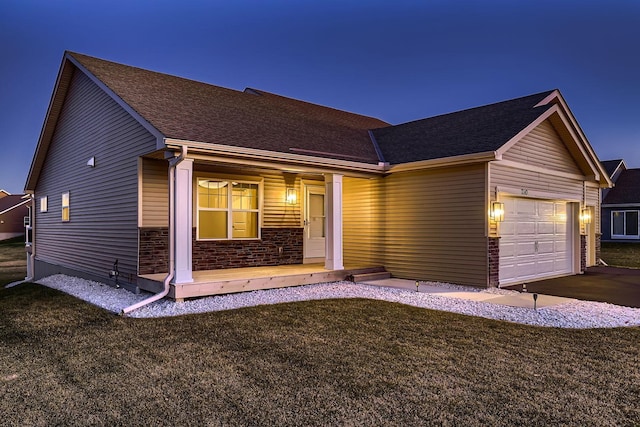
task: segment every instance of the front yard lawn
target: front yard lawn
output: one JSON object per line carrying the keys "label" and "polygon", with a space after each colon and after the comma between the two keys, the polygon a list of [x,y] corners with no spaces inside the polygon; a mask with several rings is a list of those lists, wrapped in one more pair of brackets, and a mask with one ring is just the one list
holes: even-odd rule
{"label": "front yard lawn", "polygon": [[601,257],[608,265],[616,267],[623,267],[640,268],[640,243],[631,242],[627,243],[617,243],[603,242],[601,245]]}
{"label": "front yard lawn", "polygon": [[119,317],[64,294],[35,284],[24,284],[0,291],[0,411],[5,425],[460,425],[640,425],[640,328],[581,330],[540,328],[411,307],[387,302],[357,299],[298,302],[171,318],[137,319]]}
{"label": "front yard lawn", "polygon": [[26,256],[24,238],[17,238],[0,242],[0,288],[7,284],[24,279],[26,275]]}

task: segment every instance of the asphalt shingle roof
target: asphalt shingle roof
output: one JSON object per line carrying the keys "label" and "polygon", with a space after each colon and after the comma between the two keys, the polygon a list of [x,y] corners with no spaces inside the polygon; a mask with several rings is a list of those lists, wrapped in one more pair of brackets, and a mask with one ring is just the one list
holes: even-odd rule
{"label": "asphalt shingle roof", "polygon": [[385,161],[394,164],[404,163],[477,153],[496,151],[553,105],[534,106],[553,92],[547,91],[541,93],[506,101],[388,127],[373,130],[374,136],[379,146]]}
{"label": "asphalt shingle roof", "polygon": [[388,126],[387,122],[377,119],[292,99],[256,90],[243,92],[129,66],[75,53],[68,53],[74,58],[166,137],[170,138],[287,153],[308,155],[376,164],[379,160],[367,129]]}
{"label": "asphalt shingle roof", "polygon": [[[76,53],[68,53],[167,138],[201,142],[369,163],[376,163],[381,160],[395,164],[477,153],[496,151],[553,105],[534,106],[553,92],[549,91],[511,100],[393,126],[381,120],[289,98],[256,89],[248,89],[243,92],[112,62]],[[383,158],[379,156],[369,134],[371,129]]]}
{"label": "asphalt shingle roof", "polygon": [[612,204],[635,203],[640,205],[640,169],[628,169],[621,172],[617,179],[613,188],[606,195],[602,203],[605,204]]}

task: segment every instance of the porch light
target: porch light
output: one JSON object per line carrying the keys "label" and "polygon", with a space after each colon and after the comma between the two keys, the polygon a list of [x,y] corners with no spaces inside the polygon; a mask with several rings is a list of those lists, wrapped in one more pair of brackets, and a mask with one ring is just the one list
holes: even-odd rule
{"label": "porch light", "polygon": [[591,213],[589,208],[584,208],[581,210],[580,219],[583,224],[590,224],[591,222]]}
{"label": "porch light", "polygon": [[286,191],[286,203],[288,204],[295,205],[297,201],[297,190],[294,188],[287,188]]}
{"label": "porch light", "polygon": [[504,204],[501,202],[492,202],[491,206],[490,217],[493,221],[498,222],[502,222],[504,219]]}

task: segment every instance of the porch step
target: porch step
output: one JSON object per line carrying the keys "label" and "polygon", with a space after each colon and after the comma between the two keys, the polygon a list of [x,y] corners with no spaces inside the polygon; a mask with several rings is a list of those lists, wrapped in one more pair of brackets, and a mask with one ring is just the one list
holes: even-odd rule
{"label": "porch step", "polygon": [[[370,281],[375,280],[389,279],[393,275],[382,268],[381,271],[361,272],[363,273],[352,274],[349,279],[355,283]],[[375,270],[380,270],[379,268]]]}

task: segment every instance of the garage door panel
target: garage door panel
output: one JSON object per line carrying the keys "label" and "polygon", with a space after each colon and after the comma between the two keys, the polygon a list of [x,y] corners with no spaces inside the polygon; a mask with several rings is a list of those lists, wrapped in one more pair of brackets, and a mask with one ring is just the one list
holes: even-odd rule
{"label": "garage door panel", "polygon": [[531,222],[528,221],[515,224],[516,235],[528,235],[532,236],[536,234],[536,226],[535,222]]}
{"label": "garage door panel", "polygon": [[502,244],[501,242],[500,247],[500,258],[505,257],[503,258],[508,259],[514,257],[516,252],[515,251],[515,244],[513,243],[506,243]]}
{"label": "garage door panel", "polygon": [[537,274],[544,274],[553,273],[555,270],[555,264],[554,260],[539,260],[537,263]]}
{"label": "garage door panel", "polygon": [[554,252],[560,253],[562,252],[566,252],[568,248],[567,242],[565,241],[555,241],[554,243],[555,249],[554,247]]}
{"label": "garage door panel", "polygon": [[555,203],[553,202],[549,202],[539,201],[538,204],[538,215],[542,217],[549,216],[554,216],[555,212]]}
{"label": "garage door panel", "polygon": [[552,221],[542,221],[537,223],[537,234],[540,235],[554,235],[556,232],[556,228],[557,230],[556,224]]}
{"label": "garage door panel", "polygon": [[556,246],[554,241],[539,241],[538,246],[538,251],[537,251],[540,256],[549,255],[549,254],[553,255],[556,251]]}
{"label": "garage door panel", "polygon": [[572,272],[572,252],[571,234],[567,214],[570,210],[566,202],[551,201],[519,198],[504,198],[503,202],[505,206],[505,219],[500,225],[500,284],[514,283]]}
{"label": "garage door panel", "polygon": [[515,245],[516,250],[515,251],[515,256],[521,259],[527,256],[534,256],[536,251],[535,250],[535,242],[516,242]]}

